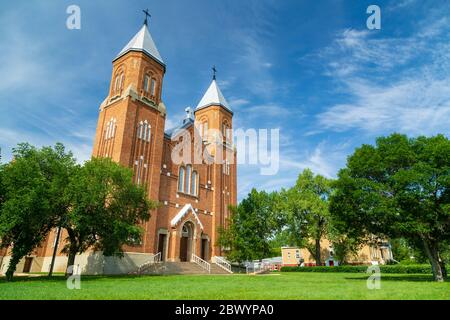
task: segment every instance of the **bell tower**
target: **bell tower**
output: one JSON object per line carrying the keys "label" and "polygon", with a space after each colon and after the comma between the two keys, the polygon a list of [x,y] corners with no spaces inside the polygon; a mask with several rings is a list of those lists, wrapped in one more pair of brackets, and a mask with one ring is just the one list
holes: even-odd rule
{"label": "bell tower", "polygon": [[[237,203],[237,190],[236,151],[234,147],[232,131],[233,127],[233,113],[228,103],[222,93],[217,83],[216,74],[217,70],[213,66],[213,78],[209,87],[201,100],[197,106],[195,112],[195,120],[196,126],[209,154],[214,160],[212,164],[208,164],[210,167],[210,180],[214,191],[213,200],[213,233],[212,238],[216,240],[216,234],[218,226],[225,226],[230,214],[228,207]],[[212,255],[222,256],[222,249],[214,245]]]}
{"label": "bell tower", "polygon": [[[113,60],[112,76],[108,95],[101,105],[98,121],[93,151],[93,157],[107,157],[133,170],[133,178],[135,183],[146,187],[151,200],[159,200],[160,171],[162,159],[166,112],[166,108],[162,100],[162,89],[166,66],[153,40],[148,27],[148,12],[146,12],[146,18],[142,27]],[[153,231],[155,219],[151,219],[146,225],[142,248],[133,248],[128,251],[153,252],[154,239],[145,239],[155,232]]]}

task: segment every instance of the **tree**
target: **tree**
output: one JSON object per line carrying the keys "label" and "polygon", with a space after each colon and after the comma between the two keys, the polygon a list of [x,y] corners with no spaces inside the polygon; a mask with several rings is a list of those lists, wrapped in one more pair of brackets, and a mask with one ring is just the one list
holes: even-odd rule
{"label": "tree", "polygon": [[291,241],[298,246],[307,248],[315,260],[317,265],[322,265],[321,252],[321,240],[326,237],[329,217],[328,208],[328,199],[332,189],[330,180],[320,175],[314,175],[311,170],[305,169],[299,176],[295,186],[290,189],[281,191],[280,210],[285,213],[286,217],[287,229],[290,235]]}
{"label": "tree", "polygon": [[2,168],[0,184],[2,203],[0,209],[0,230],[1,248],[11,247],[11,258],[6,275],[8,281],[12,280],[13,275],[20,260],[38,247],[58,220],[58,215],[64,213],[67,207],[63,195],[70,175],[75,163],[72,154],[66,152],[62,144],[57,144],[54,148],[46,147],[39,150],[27,144],[20,144],[13,151],[14,160]]}
{"label": "tree", "polygon": [[365,145],[357,149],[353,155],[348,158],[347,168],[340,170],[335,192],[332,197],[330,210],[334,218],[342,222],[341,227],[353,236],[358,237],[369,234],[393,238],[404,238],[410,242],[420,242],[424,249],[432,266],[435,281],[443,281],[445,273],[445,262],[440,258],[442,243],[450,238],[450,140],[442,135],[409,139],[405,135],[395,134],[388,137],[378,138],[375,146]]}
{"label": "tree", "polygon": [[219,236],[218,245],[230,250],[227,256],[230,260],[239,262],[265,258],[271,255],[272,252],[270,244],[270,239],[273,234],[275,226],[272,211],[273,198],[274,194],[269,194],[263,191],[259,192],[254,188],[245,199],[236,207],[230,207],[231,211],[231,216],[227,223],[227,228],[219,228]]}
{"label": "tree", "polygon": [[67,232],[68,236],[66,240],[67,244],[63,250],[68,256],[68,267],[74,265],[75,256],[91,249],[103,251],[104,255],[109,256],[116,255],[123,256],[122,245],[135,245],[141,241],[143,231],[139,224],[149,220],[150,216],[150,210],[156,208],[157,204],[147,199],[146,192],[144,188],[133,183],[133,174],[131,170],[120,165],[109,159],[93,159],[78,167],[70,182],[66,196],[70,204],[70,209],[67,216],[62,225]]}

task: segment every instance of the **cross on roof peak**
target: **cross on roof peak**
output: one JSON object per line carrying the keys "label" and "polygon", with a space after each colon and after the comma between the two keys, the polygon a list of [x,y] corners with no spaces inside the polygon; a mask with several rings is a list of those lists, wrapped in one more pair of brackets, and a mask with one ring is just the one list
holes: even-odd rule
{"label": "cross on roof peak", "polygon": [[149,16],[151,19],[151,14],[150,14],[148,9],[144,10],[143,11],[145,15],[145,18],[144,25],[148,25],[148,20]]}
{"label": "cross on roof peak", "polygon": [[212,67],[213,75],[213,80],[217,80],[216,79],[217,70],[215,66]]}

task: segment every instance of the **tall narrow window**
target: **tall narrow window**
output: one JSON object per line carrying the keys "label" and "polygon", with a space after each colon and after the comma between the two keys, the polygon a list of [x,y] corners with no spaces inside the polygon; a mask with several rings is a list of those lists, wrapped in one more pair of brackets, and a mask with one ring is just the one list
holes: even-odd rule
{"label": "tall narrow window", "polygon": [[115,136],[117,120],[115,118],[111,118],[111,120],[107,123],[105,133],[105,140],[112,138]]}
{"label": "tall narrow window", "polygon": [[196,171],[193,171],[192,176],[192,181],[191,194],[195,196],[199,195],[198,194],[198,175]]}
{"label": "tall narrow window", "polygon": [[185,180],[186,182],[185,193],[190,194],[191,192],[191,175],[192,169],[191,165],[187,165],[189,166],[186,166],[186,176]]}
{"label": "tall narrow window", "polygon": [[124,83],[124,73],[122,72],[116,76],[114,86],[114,92],[118,94],[123,87]]}
{"label": "tall narrow window", "polygon": [[142,121],[141,120],[140,124],[139,139],[142,139],[143,135],[143,131],[144,125]]}
{"label": "tall narrow window", "polygon": [[225,160],[223,164],[223,173],[227,175],[230,175],[230,162],[227,160]]}
{"label": "tall narrow window", "polygon": [[147,141],[150,142],[151,140],[151,127],[152,126],[148,125],[147,134]]}
{"label": "tall narrow window", "polygon": [[143,141],[147,140],[147,137],[148,125],[147,121],[144,122],[143,133],[142,140],[145,140]]}
{"label": "tall narrow window", "polygon": [[120,85],[119,90],[122,90],[123,89],[124,81],[124,75],[122,72],[120,79]]}
{"label": "tall narrow window", "polygon": [[118,74],[115,79],[114,90],[115,94],[116,93],[119,91],[119,87],[120,77]]}
{"label": "tall narrow window", "polygon": [[105,137],[105,140],[109,139],[110,131],[110,123],[107,124],[107,125]]}
{"label": "tall narrow window", "polygon": [[154,79],[151,80],[151,84],[150,91],[152,96],[155,96],[156,92],[156,80]]}
{"label": "tall narrow window", "polygon": [[179,172],[178,190],[180,192],[184,192],[185,189],[184,188],[185,171],[184,167],[180,167]]}
{"label": "tall narrow window", "polygon": [[143,166],[144,157],[142,155],[137,162],[136,160],[137,170],[137,184],[140,185],[141,181],[141,173]]}
{"label": "tall narrow window", "polygon": [[144,78],[144,90],[145,92],[149,92],[149,87],[150,77],[147,75],[145,75]]}

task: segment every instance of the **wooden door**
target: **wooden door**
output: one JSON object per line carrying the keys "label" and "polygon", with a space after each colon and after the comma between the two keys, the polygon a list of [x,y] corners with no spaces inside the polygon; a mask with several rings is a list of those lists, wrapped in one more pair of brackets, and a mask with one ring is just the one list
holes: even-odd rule
{"label": "wooden door", "polygon": [[183,237],[181,238],[180,247],[180,261],[183,262],[187,262],[188,260],[188,256],[187,258],[188,252],[188,239],[187,237]]}
{"label": "wooden door", "polygon": [[162,253],[161,254],[161,260],[164,261],[165,261],[165,252],[166,242],[165,244],[166,239],[166,235],[165,234],[161,234],[159,235],[158,246],[158,252]]}
{"label": "wooden door", "polygon": [[202,239],[201,244],[201,259],[206,260],[207,260],[207,254],[208,246],[207,248],[208,242],[208,240],[206,239]]}

